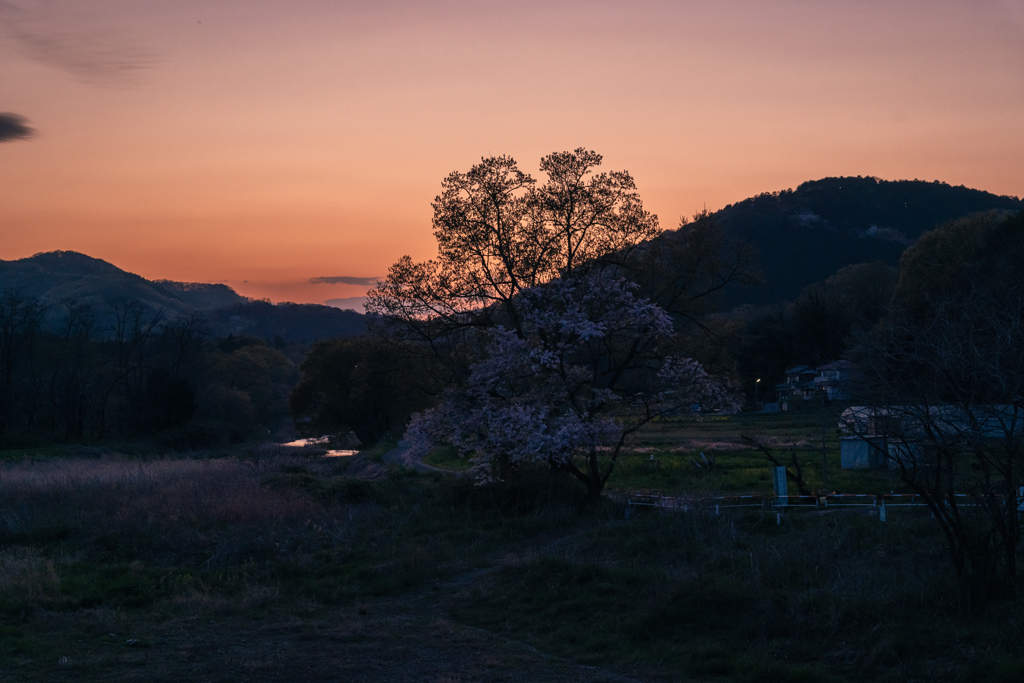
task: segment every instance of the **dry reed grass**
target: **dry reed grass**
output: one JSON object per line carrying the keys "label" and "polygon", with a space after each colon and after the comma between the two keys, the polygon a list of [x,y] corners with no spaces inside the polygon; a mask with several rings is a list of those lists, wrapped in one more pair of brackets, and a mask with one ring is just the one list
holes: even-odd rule
{"label": "dry reed grass", "polygon": [[59,551],[76,553],[74,557],[110,555],[112,560],[135,560],[158,565],[198,564],[203,569],[235,566],[248,562],[301,556],[348,541],[364,514],[359,510],[341,510],[338,503],[318,499],[293,486],[264,486],[270,473],[290,469],[328,470],[334,465],[296,457],[280,456],[257,462],[232,457],[212,460],[167,459],[142,462],[128,458],[56,459],[39,462],[3,463],[0,470],[0,544],[57,545]]}

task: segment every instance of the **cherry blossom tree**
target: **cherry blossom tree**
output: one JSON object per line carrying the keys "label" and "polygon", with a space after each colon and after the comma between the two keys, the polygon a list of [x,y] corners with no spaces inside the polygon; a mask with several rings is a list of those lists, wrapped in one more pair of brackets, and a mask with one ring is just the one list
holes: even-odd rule
{"label": "cherry blossom tree", "polygon": [[543,461],[555,470],[569,472],[587,487],[588,501],[597,502],[629,437],[652,419],[694,405],[723,405],[733,402],[726,389],[693,360],[671,355],[672,320],[656,305],[631,293],[636,287],[596,269],[583,276],[556,280],[523,292],[518,303],[522,316],[518,332],[500,326],[485,332],[484,357],[472,365],[466,384],[447,390],[440,405],[413,418],[408,433],[416,452],[425,452],[437,442],[451,443],[474,462],[472,470],[480,483],[492,481],[527,461]]}
{"label": "cherry blossom tree", "polygon": [[[598,500],[628,438],[649,420],[689,405],[727,402],[726,392],[698,363],[678,352],[671,316],[622,278],[667,251],[652,248],[650,240],[662,234],[656,217],[644,209],[632,177],[626,171],[598,172],[602,156],[583,148],[547,155],[539,165],[547,180],[540,185],[508,157],[485,158],[466,173],[450,173],[433,205],[438,257],[420,264],[404,256],[369,295],[367,310],[377,318],[377,332],[419,348],[442,362],[447,388],[438,406],[413,418],[408,434],[421,452],[438,442],[452,443],[474,460],[474,471],[480,481],[492,480],[528,461],[545,461],[556,470],[569,472],[586,485],[591,500]],[[673,297],[694,296],[687,283]],[[723,285],[718,279],[704,278],[715,289]]]}

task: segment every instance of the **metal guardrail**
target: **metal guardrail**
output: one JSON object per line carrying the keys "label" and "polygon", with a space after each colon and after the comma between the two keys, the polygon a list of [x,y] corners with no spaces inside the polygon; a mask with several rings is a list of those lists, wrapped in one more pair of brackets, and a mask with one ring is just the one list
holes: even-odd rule
{"label": "metal guardrail", "polygon": [[[747,495],[693,497],[681,497],[663,496],[659,494],[634,494],[629,496],[627,504],[631,507],[643,507],[683,511],[713,507],[717,509],[728,508],[759,507],[777,509],[800,508],[822,510],[830,508],[859,507],[928,507],[918,494],[840,494],[836,493],[819,496],[807,496],[795,495],[779,496],[754,493]],[[955,494],[956,498],[964,501],[960,505],[973,506],[978,504],[969,501],[973,498],[967,494]]]}
{"label": "metal guardrail", "polygon": [[729,496],[701,497],[674,497],[646,494],[644,495],[630,495],[628,501],[629,507],[647,507],[686,511],[696,508],[709,507],[723,508],[750,507],[764,507],[765,500],[772,500],[760,494]]}

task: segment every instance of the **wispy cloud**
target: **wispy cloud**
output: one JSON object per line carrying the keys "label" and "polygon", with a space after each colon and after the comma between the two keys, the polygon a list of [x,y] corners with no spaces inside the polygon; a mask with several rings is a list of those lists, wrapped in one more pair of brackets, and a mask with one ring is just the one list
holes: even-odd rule
{"label": "wispy cloud", "polygon": [[369,286],[375,285],[381,278],[379,277],[365,277],[343,276],[335,276],[331,277],[318,277],[310,278],[309,281],[312,284],[343,284]]}
{"label": "wispy cloud", "polygon": [[154,53],[127,34],[113,22],[116,17],[105,17],[89,11],[89,5],[68,0],[52,0],[48,2],[27,2],[23,0],[0,0],[0,31],[10,37],[23,55],[33,60],[64,71],[84,81],[105,85],[133,85],[139,82],[143,72],[157,61]]}
{"label": "wispy cloud", "polygon": [[0,113],[0,142],[22,139],[27,139],[33,136],[35,132],[27,123],[24,117],[11,113]]}

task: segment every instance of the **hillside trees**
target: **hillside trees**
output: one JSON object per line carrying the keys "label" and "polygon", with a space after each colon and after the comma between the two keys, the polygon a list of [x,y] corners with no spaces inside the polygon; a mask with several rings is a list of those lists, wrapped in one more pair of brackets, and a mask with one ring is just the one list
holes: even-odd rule
{"label": "hillside trees", "polygon": [[225,442],[238,443],[257,437],[266,437],[288,419],[288,394],[298,380],[298,370],[293,362],[262,339],[245,336],[230,336],[213,343],[204,343],[185,376],[195,391],[195,408],[190,420],[183,427],[188,443],[198,445],[217,445]]}
{"label": "hillside trees", "polygon": [[654,302],[671,316],[677,341],[695,358],[713,373],[734,375],[737,369],[734,357],[729,348],[739,326],[733,317],[720,313],[727,294],[738,286],[751,286],[761,283],[759,255],[750,244],[728,236],[706,209],[695,214],[692,220],[682,216],[677,230],[668,231],[630,251],[617,272],[640,287],[635,293]]}
{"label": "hillside trees", "polygon": [[[199,311],[165,320],[164,315],[132,299],[119,300],[102,317],[90,306],[70,298],[47,307],[34,297],[8,289],[0,299],[0,436],[16,439],[43,437],[63,439],[154,439],[166,445],[181,448],[210,446],[264,436],[287,420],[287,395],[297,379],[295,364],[261,339],[240,337],[216,343],[209,339],[204,316]],[[103,317],[114,322],[109,328],[96,322]]]}
{"label": "hillside trees", "polygon": [[969,287],[993,290],[1003,286],[1013,287],[1018,281],[1020,264],[1024,258],[1024,242],[1021,238],[1022,214],[1011,215],[1004,211],[989,211],[970,215],[944,224],[941,228],[926,233],[904,253],[900,265],[901,274],[893,295],[893,303],[908,315],[921,319],[933,316],[938,305],[952,297],[960,296]]}
{"label": "hillside trees", "polygon": [[654,302],[672,316],[677,325],[695,326],[704,332],[714,332],[708,328],[706,316],[718,310],[723,292],[738,285],[747,286],[762,284],[759,254],[749,243],[728,236],[706,209],[695,213],[692,220],[682,216],[677,230],[667,231],[628,254],[622,273],[639,285],[638,293]]}
{"label": "hillside trees", "polygon": [[36,390],[33,394],[32,409],[26,423],[27,428],[36,427],[65,438],[80,438],[85,436],[90,417],[92,400],[98,384],[97,355],[92,335],[95,328],[95,317],[91,307],[66,298],[60,305],[61,312],[56,333],[48,337],[44,335],[37,370]]}
{"label": "hillside trees", "polygon": [[413,412],[425,409],[434,403],[435,390],[428,367],[434,360],[408,343],[396,343],[380,337],[359,337],[328,340],[315,344],[301,365],[302,378],[291,394],[289,401],[291,414],[299,420],[308,420],[308,429],[315,434],[328,434],[350,429],[364,445],[373,445],[388,434],[400,432]]}
{"label": "hillside trees", "polygon": [[16,407],[16,393],[23,388],[23,384],[17,381],[17,373],[25,355],[29,352],[40,328],[43,308],[37,301],[16,289],[7,288],[0,295],[0,438],[4,435]]}
{"label": "hillside trees", "polygon": [[766,305],[794,299],[810,284],[822,281],[844,266],[880,260],[895,267],[905,248],[925,232],[964,215],[989,209],[1022,210],[1024,202],[1020,199],[934,182],[902,180],[889,181],[868,177],[833,177],[803,183],[794,190],[761,194],[724,208],[713,216],[729,234],[751,242],[760,252],[768,286],[732,292],[732,304]]}
{"label": "hillside trees", "polygon": [[571,473],[586,485],[591,501],[599,497],[627,437],[647,421],[697,400],[722,400],[726,392],[676,347],[672,320],[656,303],[635,294],[636,285],[627,281],[633,256],[649,248],[649,240],[660,234],[656,217],[644,209],[632,179],[627,172],[596,173],[602,157],[584,148],[545,156],[540,165],[548,180],[540,186],[508,157],[486,158],[467,173],[451,173],[434,203],[434,234],[438,241],[438,258],[418,265],[403,257],[369,296],[368,310],[381,316],[382,329],[403,340],[415,341],[442,360],[449,385],[439,406],[416,419],[410,432],[420,450],[439,440],[452,443],[475,458],[475,470],[482,480],[497,478],[532,459]]}
{"label": "hillside trees", "polygon": [[108,358],[106,384],[100,403],[98,435],[102,439],[109,425],[109,411],[111,402],[118,401],[120,409],[114,413],[121,421],[120,432],[136,436],[140,427],[138,420],[142,413],[145,381],[153,359],[150,350],[150,343],[164,320],[164,311],[153,310],[137,299],[119,299],[112,304],[114,323],[112,327],[113,339],[105,343]]}
{"label": "hillside trees", "polygon": [[739,343],[734,351],[741,374],[751,390],[755,378],[764,378],[763,389],[783,380],[786,368],[805,363],[819,364],[842,358],[860,336],[875,326],[885,316],[897,282],[898,271],[884,262],[878,261],[843,267],[824,281],[810,285],[793,301],[781,306],[744,311],[743,331],[737,337]]}

